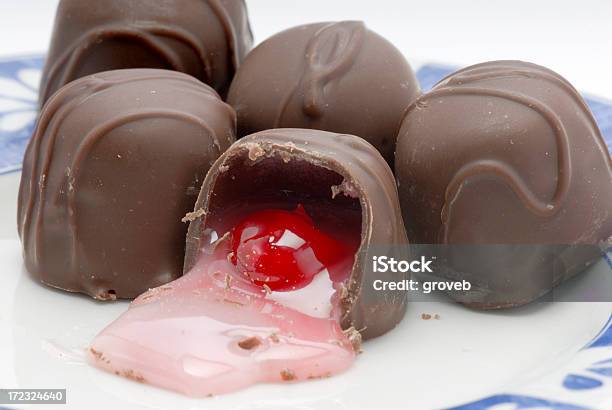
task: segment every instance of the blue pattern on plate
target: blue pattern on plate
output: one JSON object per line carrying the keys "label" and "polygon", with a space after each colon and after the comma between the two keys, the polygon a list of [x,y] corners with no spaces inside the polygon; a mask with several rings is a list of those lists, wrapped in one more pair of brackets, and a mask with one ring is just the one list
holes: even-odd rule
{"label": "blue pattern on plate", "polygon": [[[20,169],[25,148],[33,130],[37,107],[36,81],[41,71],[44,60],[41,56],[3,61],[0,61],[0,174]],[[558,383],[567,393],[577,392],[584,393],[606,387],[605,383],[594,377],[612,378],[612,315],[599,335],[578,354],[598,348],[601,354],[596,361],[585,369],[593,376],[586,376],[578,374],[582,369],[569,368],[565,377]],[[474,402],[456,407],[451,410],[491,410],[501,405],[513,405],[512,410],[528,409],[573,410],[588,410],[596,406],[598,402],[592,402],[584,395],[570,397],[572,401],[584,403],[580,405],[563,402],[557,399],[534,397],[528,394],[498,394]],[[602,131],[608,147],[612,149],[612,104],[595,97],[585,97]],[[432,64],[424,66],[418,71],[417,76],[424,90],[429,90],[441,79],[454,71],[453,67]],[[612,385],[608,385],[610,396],[612,396]]]}
{"label": "blue pattern on plate", "polygon": [[37,108],[37,98],[38,80],[44,60],[41,56],[14,60],[0,61],[0,174],[20,170],[26,146],[34,129]]}
{"label": "blue pattern on plate", "polygon": [[584,390],[602,387],[603,383],[600,381],[591,377],[583,376],[574,374],[570,374],[565,377],[563,382],[563,386],[568,389],[575,390]]}
{"label": "blue pattern on plate", "polygon": [[612,250],[605,255],[606,262],[607,261],[609,267],[612,269]]}
{"label": "blue pattern on plate", "polygon": [[[511,410],[530,409],[536,409],[541,410],[545,409],[556,410],[589,410],[588,407],[579,406],[571,404],[525,396],[506,394],[494,396],[464,405],[450,409],[448,410],[484,410],[493,409],[494,407],[506,404],[512,404],[516,405]],[[504,407],[504,409],[509,409],[509,407]]]}
{"label": "blue pattern on plate", "polygon": [[[585,348],[585,349],[589,349],[599,347],[612,347],[612,314],[603,328],[600,332]],[[612,363],[612,358],[608,360],[603,360],[597,363],[598,364]]]}
{"label": "blue pattern on plate", "polygon": [[[590,410],[596,408],[594,407],[561,402],[557,400],[542,398],[538,398],[526,395],[516,394],[497,394],[478,401],[451,408],[450,410],[494,410],[497,406],[506,404],[515,406],[507,409],[518,410],[536,408],[539,410]],[[596,362],[586,370],[592,373],[612,379],[612,358],[610,358],[612,345],[612,314],[606,324],[598,336],[582,350],[598,348],[607,348],[601,350],[602,357],[609,357]],[[562,381],[563,388],[570,392],[577,392],[588,391],[601,388],[605,386],[604,382],[596,378],[592,377],[569,373]],[[580,399],[586,403],[589,397],[581,395],[582,396],[576,396],[576,400]],[[612,389],[608,387],[610,396],[612,397]]]}
{"label": "blue pattern on plate", "polygon": [[[563,385],[566,389],[579,391],[586,390],[598,389],[604,386],[603,378],[612,378],[612,357],[609,358],[600,358],[584,370],[591,374],[588,376],[575,374],[571,373],[566,376],[563,381]],[[596,338],[586,346],[583,350],[606,347],[611,349],[612,345],[612,314]]]}

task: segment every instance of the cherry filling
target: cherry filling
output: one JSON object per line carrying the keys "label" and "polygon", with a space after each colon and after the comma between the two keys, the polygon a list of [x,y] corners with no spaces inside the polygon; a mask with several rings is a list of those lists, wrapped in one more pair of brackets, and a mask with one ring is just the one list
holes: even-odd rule
{"label": "cherry filling", "polygon": [[315,227],[313,221],[307,214],[303,206],[299,205],[295,211],[276,210],[266,210],[254,213],[245,218],[231,231],[232,243],[231,260],[238,270],[258,286],[265,286],[274,291],[288,291],[300,289],[310,284],[316,275],[327,269],[332,280],[341,278],[346,269],[342,262],[349,260],[351,252],[348,246],[328,235]]}
{"label": "cherry filling", "polygon": [[306,207],[318,218],[314,220],[301,204],[292,211],[273,207],[241,213],[244,217],[237,217],[227,210],[218,220],[238,220],[231,228],[217,232],[209,229],[199,258],[193,269],[180,279],[140,295],[130,306],[129,310],[100,333],[91,344],[89,359],[95,366],[128,378],[198,397],[228,393],[256,383],[297,381],[327,377],[341,372],[350,367],[356,355],[353,334],[343,331],[339,323],[341,313],[338,291],[350,274],[360,239],[360,209],[345,209],[330,205],[311,205]]}

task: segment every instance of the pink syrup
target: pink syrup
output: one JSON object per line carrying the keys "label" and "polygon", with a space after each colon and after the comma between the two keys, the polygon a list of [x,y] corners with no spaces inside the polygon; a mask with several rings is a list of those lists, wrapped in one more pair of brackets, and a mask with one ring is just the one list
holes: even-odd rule
{"label": "pink syrup", "polygon": [[132,302],[129,309],[95,338],[88,352],[88,360],[97,367],[131,379],[197,397],[225,394],[259,383],[291,382],[328,377],[342,372],[353,364],[356,353],[349,336],[339,325],[340,312],[338,291],[341,283],[349,277],[357,244],[347,245],[317,228],[302,207],[294,211],[272,209],[254,212],[242,220],[221,239],[212,230],[195,267],[180,279],[145,293]]}

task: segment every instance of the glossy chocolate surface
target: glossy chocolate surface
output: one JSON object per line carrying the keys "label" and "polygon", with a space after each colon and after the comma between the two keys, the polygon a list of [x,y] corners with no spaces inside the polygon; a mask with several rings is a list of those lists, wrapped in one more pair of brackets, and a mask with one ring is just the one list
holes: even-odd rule
{"label": "glossy chocolate surface", "polygon": [[329,23],[319,23],[295,27],[277,34],[262,43],[251,52],[239,70],[231,86],[228,101],[237,111],[239,137],[263,130],[284,127],[317,129],[360,136],[376,147],[388,162],[392,164],[396,137],[403,111],[420,95],[418,83],[410,66],[403,56],[390,42],[367,28],[361,21],[344,21]]}
{"label": "glossy chocolate surface", "polygon": [[[218,227],[227,224],[227,216],[237,206],[249,209],[269,203],[282,204],[288,209],[294,209],[297,203],[303,204],[309,213],[311,203],[318,207],[333,206],[339,210],[335,215],[342,214],[341,210],[361,210],[360,228],[361,246],[349,279],[338,293],[343,312],[341,324],[344,329],[356,329],[366,338],[378,336],[393,328],[402,319],[405,310],[406,292],[389,293],[374,291],[363,254],[372,246],[407,247],[407,241],[400,210],[395,183],[391,170],[375,148],[358,137],[313,130],[293,129],[278,129],[258,133],[239,140],[213,165],[204,183],[194,212],[187,216],[192,221],[189,228],[186,251],[185,273],[196,264],[209,229],[224,232]],[[378,273],[375,278],[384,280],[403,279],[402,274]],[[337,220],[338,226],[346,226],[349,222]]]}
{"label": "glossy chocolate surface", "polygon": [[58,6],[53,35],[41,86],[40,97],[41,105],[57,90],[74,79],[103,71],[128,68],[158,68],[175,70],[189,74],[212,86],[221,96],[225,94],[238,66],[250,49],[253,41],[244,0],[179,0],[159,1],[137,0],[98,0],[94,1],[62,0]]}
{"label": "glossy chocolate surface", "polygon": [[106,72],[79,79],[63,88],[49,100],[42,111],[37,128],[26,152],[19,196],[18,222],[27,269],[43,283],[61,289],[88,294],[97,299],[132,298],[151,288],[181,276],[187,225],[180,220],[193,206],[208,168],[235,139],[235,113],[212,89],[190,76],[168,70],[134,69]]}
{"label": "glossy chocolate surface", "polygon": [[[609,247],[612,234],[612,163],[603,139],[590,111],[577,91],[561,76],[543,67],[518,61],[496,61],[468,67],[449,76],[416,101],[408,110],[399,134],[395,166],[402,208],[410,240],[415,243],[462,244],[502,244],[519,246],[505,249],[502,255],[492,255],[483,248],[461,256],[452,274],[457,278],[470,278],[480,290],[478,297],[471,299],[463,295],[453,295],[459,300],[475,307],[494,308],[520,305],[542,296],[557,284],[583,270],[602,256],[598,249]],[[582,245],[594,245],[590,250]]]}

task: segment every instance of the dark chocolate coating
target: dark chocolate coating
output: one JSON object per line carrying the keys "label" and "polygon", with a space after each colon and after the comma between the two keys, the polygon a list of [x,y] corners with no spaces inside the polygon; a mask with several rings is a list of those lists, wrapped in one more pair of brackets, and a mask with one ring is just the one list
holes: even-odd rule
{"label": "dark chocolate coating", "polygon": [[496,308],[522,305],[547,293],[557,284],[581,271],[601,257],[600,248],[609,247],[612,230],[612,166],[610,156],[590,110],[576,90],[561,76],[543,67],[519,61],[495,61],[468,67],[449,76],[416,101],[408,110],[398,137],[396,160],[396,171],[402,208],[410,240],[417,243],[460,244],[502,244],[519,246],[498,249],[473,247],[469,253],[462,256],[457,247],[454,277],[470,279],[478,289],[476,297],[460,294],[452,295],[460,301],[475,307]]}
{"label": "dark chocolate coating", "polygon": [[[253,206],[265,198],[275,203],[286,203],[288,208],[295,206],[295,200],[309,199],[318,204],[326,202],[339,207],[346,207],[353,203],[361,213],[361,255],[372,246],[406,247],[408,242],[402,220],[394,178],[391,170],[375,148],[358,137],[313,130],[293,129],[276,129],[255,134],[239,140],[214,164],[204,182],[188,232],[185,263],[185,272],[189,271],[197,261],[205,229],[218,224],[233,206]],[[341,292],[342,324],[344,329],[355,328],[366,338],[378,336],[392,329],[402,318],[405,312],[406,292],[387,293],[372,290],[373,277],[369,277],[366,257],[357,257],[350,276],[345,285],[347,292]],[[402,280],[402,274],[376,273],[376,279],[389,280]]]}
{"label": "dark chocolate coating", "polygon": [[129,298],[181,276],[186,226],[180,220],[193,206],[207,170],[235,139],[235,113],[230,106],[222,102],[214,90],[190,76],[172,71],[151,69],[132,69],[100,73],[77,80],[58,91],[43,108],[36,131],[26,151],[19,195],[18,223],[26,267],[33,276],[48,285],[70,291],[85,293],[99,299]]}
{"label": "dark chocolate coating", "polygon": [[250,49],[253,41],[244,0],[170,0],[160,1],[138,0],[61,0],[57,10],[54,31],[40,89],[41,107],[53,93],[67,83],[83,76],[105,71],[129,68],[154,68],[169,69],[189,74],[210,85],[223,96],[226,92],[238,66]]}
{"label": "dark chocolate coating", "polygon": [[332,23],[319,23],[295,27],[275,35],[256,47],[245,60],[232,83],[227,101],[237,110],[239,137],[267,129],[287,127],[317,129],[360,136],[376,147],[388,162],[392,164],[396,138],[403,112],[420,94],[419,86],[411,67],[401,53],[389,42],[379,35],[367,29],[363,22],[345,21]]}

